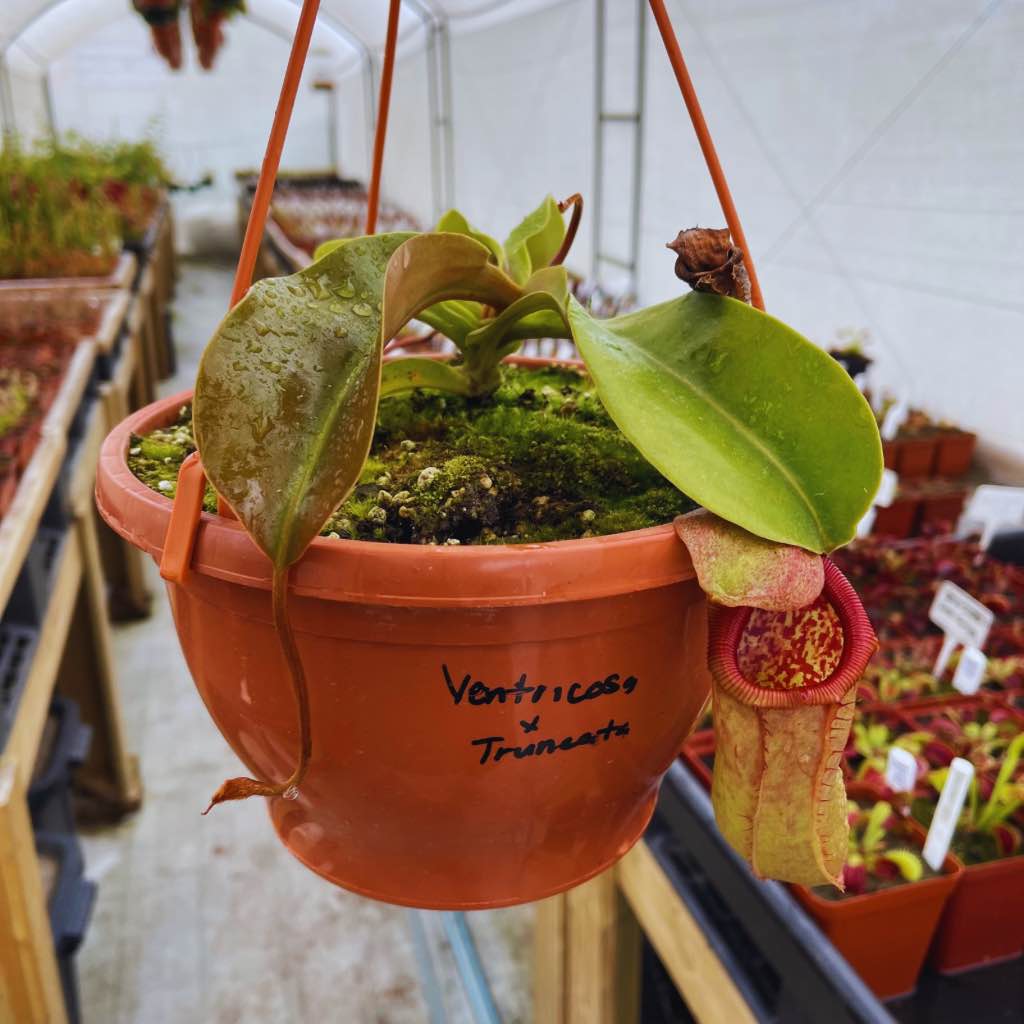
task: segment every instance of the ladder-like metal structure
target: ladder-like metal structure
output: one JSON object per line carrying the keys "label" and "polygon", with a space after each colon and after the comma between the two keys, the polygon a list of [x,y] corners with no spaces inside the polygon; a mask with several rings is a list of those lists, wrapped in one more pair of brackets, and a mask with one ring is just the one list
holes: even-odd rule
{"label": "ladder-like metal structure", "polygon": [[[592,189],[592,275],[600,283],[605,268],[613,267],[628,274],[628,291],[636,293],[641,217],[641,184],[642,179],[647,0],[633,0],[635,45],[633,51],[633,101],[631,109],[609,109],[606,94],[606,68],[608,56],[608,0],[595,0],[594,157],[594,177]],[[608,149],[606,135],[611,125],[627,126],[630,130],[632,180],[631,197],[627,214],[627,250],[624,254],[611,252],[606,247],[604,170],[605,156]],[[614,5],[621,10],[621,3]]]}

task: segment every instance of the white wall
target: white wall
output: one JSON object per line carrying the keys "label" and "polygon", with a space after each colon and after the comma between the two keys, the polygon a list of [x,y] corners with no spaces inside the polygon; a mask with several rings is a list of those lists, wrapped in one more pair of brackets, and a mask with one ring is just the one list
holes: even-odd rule
{"label": "white wall", "polygon": [[[995,469],[1004,455],[1017,465],[1004,471],[1024,483],[1024,292],[1024,206],[1019,195],[1024,176],[1024,74],[1024,4],[987,0],[926,0],[904,5],[885,0],[722,0],[713,4],[673,0],[670,10],[739,208],[762,281],[768,309],[824,345],[842,328],[867,328],[881,383],[981,433]],[[592,190],[593,3],[576,0],[453,40],[457,201],[472,220],[500,235],[543,194]],[[664,244],[683,226],[724,223],[653,22],[648,22],[640,296],[647,303],[679,291]],[[621,250],[631,185],[621,157],[627,147],[613,143],[606,168],[606,242]],[[613,33],[609,69],[613,97],[627,99],[625,39]],[[429,163],[418,143],[399,150],[393,137],[387,159]],[[571,262],[586,269],[590,249],[587,218]],[[611,3],[611,24],[628,22],[634,0]],[[396,200],[419,202],[403,178],[388,181]]]}
{"label": "white wall", "polygon": [[[716,0],[670,0],[669,7],[738,205],[762,280],[768,309],[824,345],[842,328],[867,328],[882,383],[932,410],[979,431],[990,454],[1017,460],[1018,482],[1024,482],[1024,361],[1020,355],[1024,331],[1023,76],[1024,4],[1015,0]],[[593,193],[593,0],[565,1],[470,34],[456,31],[452,40],[456,203],[479,225],[501,236],[545,194]],[[156,114],[176,172],[186,179],[214,169],[228,196],[232,169],[259,164],[286,56],[286,44],[243,20],[232,26],[216,72],[171,74],[151,54],[141,20],[130,17],[87,38],[54,67],[59,126],[98,135],[138,134]],[[653,23],[648,21],[639,292],[645,303],[679,291],[664,244],[682,227],[723,221]],[[398,61],[383,190],[429,224],[433,217],[425,60],[422,54]],[[361,74],[351,74],[338,89],[343,170],[364,178],[368,172],[366,101]],[[302,88],[283,165],[316,166],[326,163],[326,98]],[[611,136],[605,175],[607,248],[622,251],[632,185],[625,142]],[[623,31],[637,0],[612,0],[609,71],[610,106],[628,103],[630,40]],[[590,217],[586,217],[570,263],[589,270]]]}
{"label": "white wall", "polygon": [[[673,2],[672,13],[756,258],[768,308],[815,340],[827,343],[841,326],[868,328],[882,381],[933,411],[980,431],[994,461],[1007,454],[1017,461],[1016,482],[1024,482],[1024,359],[1021,344],[1024,331],[1024,211],[1019,194],[1024,175],[1024,77],[1020,73],[1024,39],[1024,4],[954,0],[783,3],[731,0],[713,5]],[[653,38],[649,58],[643,288],[646,299],[663,298],[674,289],[670,266],[656,246],[678,226],[721,221],[660,44]]]}
{"label": "white wall", "polygon": [[[153,51],[145,24],[139,17],[127,17],[94,32],[51,66],[59,130],[74,130],[93,138],[139,137],[152,127],[175,174],[186,183],[213,172],[220,194],[233,197],[233,172],[240,168],[260,166],[288,55],[288,42],[241,18],[227,24],[228,39],[211,73],[197,68],[190,42],[186,41],[186,67],[173,73]],[[327,96],[311,88],[316,58],[311,56],[296,102],[282,166],[322,168],[328,166]]]}

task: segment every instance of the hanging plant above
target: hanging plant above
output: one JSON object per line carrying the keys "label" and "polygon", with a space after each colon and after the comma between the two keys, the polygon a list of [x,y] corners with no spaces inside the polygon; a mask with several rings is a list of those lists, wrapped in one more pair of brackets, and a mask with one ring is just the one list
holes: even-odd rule
{"label": "hanging plant above", "polygon": [[149,27],[155,49],[172,70],[179,70],[182,65],[182,45],[180,25],[181,0],[133,0],[133,6],[146,22]]}
{"label": "hanging plant above", "polygon": [[182,68],[182,37],[180,19],[187,1],[192,35],[195,42],[199,64],[205,70],[211,70],[217,54],[225,41],[223,23],[234,15],[245,11],[244,0],[133,0],[133,7],[149,25],[155,49],[173,71]]}

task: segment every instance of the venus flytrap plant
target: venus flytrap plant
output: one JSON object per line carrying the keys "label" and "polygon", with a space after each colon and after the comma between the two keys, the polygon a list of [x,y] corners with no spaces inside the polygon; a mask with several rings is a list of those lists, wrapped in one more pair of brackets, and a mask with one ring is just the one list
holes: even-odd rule
{"label": "venus flytrap plant", "polygon": [[[760,807],[759,844],[748,848],[729,828],[744,808],[716,798],[719,821],[736,846],[776,877],[802,881],[837,880],[845,846],[845,817],[839,761],[852,715],[853,680],[841,679],[842,695],[816,686],[836,668],[844,641],[835,613],[819,596],[825,576],[820,555],[848,541],[876,491],[883,462],[872,410],[840,365],[789,327],[736,299],[700,290],[612,320],[596,321],[571,295],[562,265],[581,211],[578,197],[559,205],[550,196],[499,244],[453,210],[428,234],[390,233],[321,245],[313,264],[294,276],[259,282],[226,317],[204,353],[195,388],[193,428],[208,478],[273,564],[274,617],[295,689],[303,738],[296,772],[282,784],[231,779],[212,802],[256,794],[283,795],[301,782],[311,750],[305,681],[286,612],[287,573],[361,476],[381,398],[420,387],[482,399],[498,385],[498,365],[530,337],[561,337],[573,340],[611,418],[654,468],[707,511],[678,527],[711,600],[758,607],[785,616],[809,605],[804,653],[814,665],[805,673],[763,681],[764,688],[807,689],[798,708],[781,706],[770,715],[779,745],[764,753],[772,783],[751,796],[749,772],[736,786]],[[382,363],[383,346],[414,318],[451,339],[458,353],[451,363],[412,358]],[[760,710],[748,707],[731,716],[716,703],[716,723],[732,723],[737,756],[759,748]],[[805,747],[808,785],[803,798],[786,791],[786,738]],[[738,259],[732,255],[727,276],[698,265],[695,280],[735,280]],[[782,631],[775,651],[785,655],[793,638]],[[785,817],[796,807],[799,827]],[[561,214],[574,206],[568,228]]]}
{"label": "venus flytrap plant", "polygon": [[[977,774],[972,779],[965,804],[959,820],[953,842],[954,850],[967,864],[983,862],[1020,853],[1024,844],[1018,816],[1024,805],[1024,778],[1018,768],[1024,753],[1024,734],[1019,734],[1007,747],[997,774],[986,799]],[[929,824],[934,810],[933,802],[918,799],[913,806],[914,816],[924,824]],[[928,782],[937,794],[942,792],[949,769],[944,767],[928,773]]]}
{"label": "venus flytrap plant", "polygon": [[914,883],[922,878],[924,869],[920,857],[911,850],[893,845],[892,833],[900,821],[887,801],[878,801],[867,811],[851,800],[849,807],[849,849],[843,871],[843,880],[846,893],[851,896],[864,894],[880,883],[885,884],[898,880]]}

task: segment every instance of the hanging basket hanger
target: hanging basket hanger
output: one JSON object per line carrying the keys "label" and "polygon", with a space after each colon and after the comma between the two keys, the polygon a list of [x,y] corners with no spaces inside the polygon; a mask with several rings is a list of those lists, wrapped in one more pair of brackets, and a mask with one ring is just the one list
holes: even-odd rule
{"label": "hanging basket hanger", "polygon": [[[303,0],[303,3],[240,252],[229,307],[236,305],[250,288],[289,125],[321,0]],[[752,305],[761,310],[765,309],[757,274],[732,196],[663,0],[648,0],[733,240],[741,252],[750,281]],[[187,573],[202,510],[205,477],[198,451],[189,456],[182,465],[160,565],[161,575],[167,580],[181,583]],[[375,234],[379,206],[380,186],[394,68],[401,0],[390,0],[370,182],[368,190],[365,234]],[[234,516],[229,507],[218,495],[218,513],[224,516]]]}

